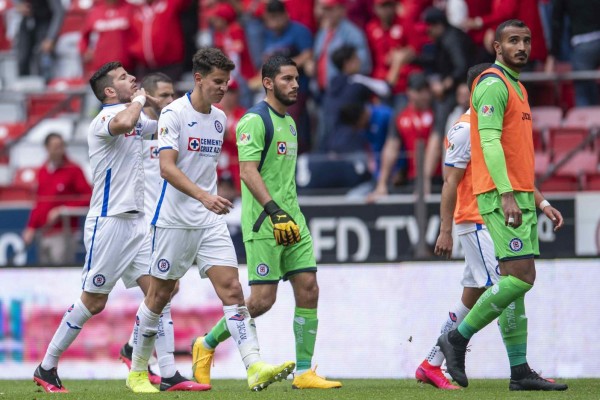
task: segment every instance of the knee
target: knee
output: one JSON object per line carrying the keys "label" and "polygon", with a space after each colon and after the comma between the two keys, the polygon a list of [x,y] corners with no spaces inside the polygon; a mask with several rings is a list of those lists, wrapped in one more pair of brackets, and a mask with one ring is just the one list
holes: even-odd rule
{"label": "knee", "polygon": [[237,276],[226,280],[221,287],[221,299],[224,304],[243,304],[244,300],[242,287]]}
{"label": "knee", "polygon": [[313,308],[317,306],[319,295],[319,287],[316,279],[307,282],[302,286],[298,292],[298,296],[299,304],[301,301],[303,307]]}
{"label": "knee", "polygon": [[275,297],[262,297],[260,298],[251,296],[247,301],[247,306],[250,313],[253,318],[259,317],[269,311],[272,307],[275,302]]}
{"label": "knee", "polygon": [[163,309],[166,304],[170,302],[171,296],[171,292],[170,288],[156,288],[156,290],[150,291],[147,297],[148,301],[148,307],[154,312],[160,313]]}
{"label": "knee", "polygon": [[84,293],[84,296],[82,296],[82,302],[88,310],[92,315],[96,315],[103,311],[106,305],[107,300],[109,296],[102,294],[98,294]]}

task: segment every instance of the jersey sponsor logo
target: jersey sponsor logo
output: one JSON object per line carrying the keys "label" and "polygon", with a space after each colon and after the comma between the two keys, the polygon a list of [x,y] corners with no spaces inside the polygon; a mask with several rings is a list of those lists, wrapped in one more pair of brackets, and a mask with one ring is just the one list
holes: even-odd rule
{"label": "jersey sponsor logo", "polygon": [[160,259],[157,264],[157,267],[160,272],[167,272],[170,268],[170,264],[168,260],[164,259]]}
{"label": "jersey sponsor logo", "polygon": [[293,136],[296,136],[297,134],[296,130],[295,129],[291,124],[290,126],[290,131]]}
{"label": "jersey sponsor logo", "polygon": [[150,158],[153,159],[158,159],[159,157],[159,150],[157,146],[151,146],[150,149]]}
{"label": "jersey sponsor logo", "polygon": [[514,238],[509,241],[509,248],[514,252],[518,252],[522,250],[523,246],[523,242],[518,238]]}
{"label": "jersey sponsor logo", "polygon": [[131,137],[136,136],[136,129],[134,128],[133,130],[123,135],[126,137]]}
{"label": "jersey sponsor logo", "polygon": [[73,324],[72,324],[68,321],[65,323],[67,324],[69,328],[77,330],[81,330],[82,328],[80,326]]}
{"label": "jersey sponsor logo", "polygon": [[93,277],[92,282],[96,287],[100,287],[104,285],[106,281],[106,279],[104,275],[100,274],[97,274]]}
{"label": "jersey sponsor logo", "polygon": [[287,146],[286,142],[277,142],[277,154],[279,155],[283,155],[287,154]]}
{"label": "jersey sponsor logo", "polygon": [[199,152],[200,150],[200,138],[190,137],[188,139],[188,150],[190,151]]}
{"label": "jersey sponsor logo", "polygon": [[483,116],[490,117],[493,115],[494,111],[494,106],[492,105],[483,105],[481,108],[481,113]]}
{"label": "jersey sponsor logo", "polygon": [[250,133],[242,133],[239,138],[238,142],[243,145],[247,144],[251,141],[251,137]]}
{"label": "jersey sponsor logo", "polygon": [[528,113],[522,112],[522,120],[527,120],[531,121],[531,117],[530,113]]}
{"label": "jersey sponsor logo", "polygon": [[168,128],[166,127],[161,127],[159,131],[159,135],[162,136],[166,136],[169,132]]}
{"label": "jersey sponsor logo", "polygon": [[244,316],[240,314],[235,314],[235,315],[229,318],[229,320],[234,321],[244,321]]}
{"label": "jersey sponsor logo", "polygon": [[223,131],[223,126],[221,122],[217,120],[217,121],[214,122],[215,129],[216,129],[218,133],[222,133]]}
{"label": "jersey sponsor logo", "polygon": [[187,124],[189,127],[192,127],[198,123],[195,121],[193,121]]}
{"label": "jersey sponsor logo", "polygon": [[264,263],[260,263],[256,268],[256,271],[258,275],[264,277],[268,275],[270,271],[270,269],[268,265]]}
{"label": "jersey sponsor logo", "polygon": [[163,111],[162,111],[161,115],[163,115],[169,112],[170,112],[174,111],[171,109],[167,109]]}
{"label": "jersey sponsor logo", "polygon": [[455,147],[454,143],[450,142],[449,141],[448,148],[450,151],[454,150]]}

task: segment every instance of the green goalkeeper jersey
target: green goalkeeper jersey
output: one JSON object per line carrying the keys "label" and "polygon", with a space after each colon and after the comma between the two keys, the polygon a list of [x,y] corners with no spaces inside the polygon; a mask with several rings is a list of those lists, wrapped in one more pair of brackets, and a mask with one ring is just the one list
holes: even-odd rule
{"label": "green goalkeeper jersey", "polygon": [[[303,238],[310,234],[299,206],[297,197],[295,177],[298,142],[295,122],[289,114],[282,115],[271,108],[264,100],[247,111],[238,123],[236,131],[236,138],[240,162],[249,161],[259,162],[259,172],[273,200],[296,221],[300,228],[300,233]],[[265,238],[273,239],[273,230],[269,219],[263,211],[263,207],[255,198],[246,185],[242,181],[242,229],[244,241]]]}

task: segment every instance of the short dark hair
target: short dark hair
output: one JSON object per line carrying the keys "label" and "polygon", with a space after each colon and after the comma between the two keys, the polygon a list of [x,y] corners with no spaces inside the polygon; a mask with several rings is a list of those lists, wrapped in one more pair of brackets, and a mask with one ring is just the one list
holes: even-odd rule
{"label": "short dark hair", "polygon": [[491,67],[494,64],[486,63],[480,63],[469,68],[467,72],[467,79],[466,83],[468,87],[469,91],[471,90],[474,80],[482,73],[487,69]]}
{"label": "short dark hair", "polygon": [[261,71],[262,79],[269,78],[274,80],[276,76],[280,73],[282,66],[293,66],[297,68],[297,64],[290,58],[285,56],[279,55],[273,55],[268,58],[263,65]]}
{"label": "short dark hair", "polygon": [[286,13],[287,11],[283,2],[279,0],[270,0],[266,5],[265,10],[267,13],[278,14]]}
{"label": "short dark hair", "polygon": [[193,73],[199,73],[204,76],[210,74],[215,69],[226,71],[231,71],[235,68],[235,64],[220,50],[216,48],[202,48],[195,53],[192,60],[193,65],[192,70]]}
{"label": "short dark hair", "polygon": [[53,132],[51,132],[45,137],[44,142],[44,146],[47,147],[52,139],[57,138],[61,140],[62,141],[64,141],[63,137],[59,133]]}
{"label": "short dark hair", "polygon": [[339,71],[342,71],[344,66],[355,54],[357,50],[355,46],[351,45],[342,45],[342,46],[333,51],[331,55],[331,60],[335,66]]}
{"label": "short dark hair", "polygon": [[173,80],[169,76],[161,72],[151,73],[151,74],[147,75],[143,78],[141,86],[143,87],[146,92],[155,92],[158,82],[163,82],[169,84],[173,84]]}
{"label": "short dark hair", "polygon": [[495,41],[501,42],[502,32],[508,27],[527,28],[529,29],[527,25],[522,21],[518,19],[512,19],[505,21],[498,25],[495,32]]}
{"label": "short dark hair", "polygon": [[102,102],[105,100],[106,96],[104,93],[105,88],[110,87],[113,83],[113,79],[108,76],[108,73],[118,68],[122,67],[121,62],[117,61],[111,61],[113,62],[108,62],[101,66],[92,76],[89,81],[92,89],[96,97]]}

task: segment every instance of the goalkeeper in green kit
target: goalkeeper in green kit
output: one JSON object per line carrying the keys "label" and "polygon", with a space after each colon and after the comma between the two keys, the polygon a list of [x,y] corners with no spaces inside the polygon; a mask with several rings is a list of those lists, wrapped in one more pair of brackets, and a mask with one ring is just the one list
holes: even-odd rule
{"label": "goalkeeper in green kit", "polygon": [[[262,81],[266,94],[265,100],[248,110],[238,123],[236,133],[242,183],[242,226],[251,292],[246,302],[251,316],[256,318],[268,311],[275,302],[279,280],[290,280],[293,289],[296,303],[293,321],[293,328],[296,345],[296,370],[293,387],[299,389],[319,389],[338,388],[342,386],[340,382],[330,381],[316,374],[312,362],[318,325],[317,308],[319,289],[316,277],[317,270],[312,241],[305,219],[298,204],[295,179],[298,140],[295,122],[286,110],[297,101],[299,71],[294,61],[287,57],[275,55],[269,58],[262,67]],[[231,336],[222,318],[206,336],[196,338],[192,345],[194,378],[199,382],[208,384],[210,380],[210,368],[216,346]]]}

